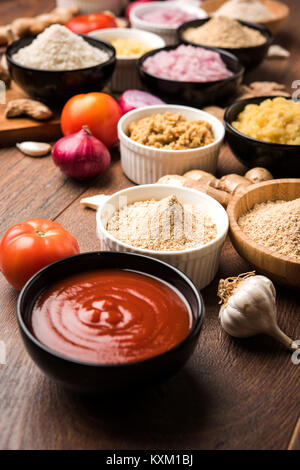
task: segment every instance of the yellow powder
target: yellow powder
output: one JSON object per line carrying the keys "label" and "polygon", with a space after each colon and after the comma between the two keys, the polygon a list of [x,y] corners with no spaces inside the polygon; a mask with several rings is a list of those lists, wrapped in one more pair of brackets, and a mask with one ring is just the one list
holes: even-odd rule
{"label": "yellow powder", "polygon": [[124,57],[141,56],[147,52],[154,49],[133,38],[117,38],[110,41],[113,46],[116,50],[117,57]]}
{"label": "yellow powder", "polygon": [[258,105],[254,104],[248,104],[232,124],[234,128],[250,137],[263,141],[281,144],[292,145],[300,145],[300,102],[296,102],[280,97],[272,99],[266,99]]}

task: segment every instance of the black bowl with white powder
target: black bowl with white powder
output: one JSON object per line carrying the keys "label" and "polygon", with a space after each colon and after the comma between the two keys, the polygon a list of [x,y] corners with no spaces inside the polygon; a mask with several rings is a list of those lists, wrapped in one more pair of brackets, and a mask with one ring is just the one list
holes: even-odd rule
{"label": "black bowl with white powder", "polygon": [[[108,82],[113,74],[116,62],[116,53],[114,47],[105,41],[86,36],[74,35],[78,39],[82,40],[93,48],[88,51],[86,62],[80,59],[80,49],[77,51],[75,46],[67,48],[61,54],[53,48],[50,52],[52,44],[44,49],[44,55],[45,61],[34,61],[36,60],[33,54],[26,54],[26,48],[31,46],[38,36],[25,37],[14,42],[7,48],[6,56],[11,76],[18,86],[32,98],[45,103],[51,107],[61,107],[68,99],[77,94],[90,92],[101,91]],[[53,63],[51,55],[57,59],[57,67],[55,70]],[[82,46],[82,55],[86,49]],[[21,49],[25,51],[24,54],[20,54]],[[102,53],[98,55],[95,49]],[[87,63],[89,66],[83,66]],[[56,50],[58,46],[56,43]],[[72,67],[70,70],[70,63]]]}

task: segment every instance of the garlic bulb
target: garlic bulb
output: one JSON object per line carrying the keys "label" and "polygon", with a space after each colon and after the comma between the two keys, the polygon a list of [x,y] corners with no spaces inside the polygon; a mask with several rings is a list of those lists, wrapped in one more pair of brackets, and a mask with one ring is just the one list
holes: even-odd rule
{"label": "garlic bulb", "polygon": [[218,294],[224,304],[220,308],[219,316],[222,327],[229,335],[240,338],[244,337],[248,337],[263,333],[271,336],[276,339],[289,349],[294,350],[298,349],[298,345],[280,330],[277,324],[276,318],[277,314],[276,303],[276,293],[274,285],[267,277],[250,272],[239,276],[235,278],[229,278],[226,280],[221,280],[219,284]]}

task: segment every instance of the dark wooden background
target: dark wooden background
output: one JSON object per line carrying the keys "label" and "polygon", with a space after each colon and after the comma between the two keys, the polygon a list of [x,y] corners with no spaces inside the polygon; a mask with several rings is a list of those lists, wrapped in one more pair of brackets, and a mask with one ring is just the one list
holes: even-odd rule
{"label": "dark wooden background", "polygon": [[[299,366],[293,365],[290,354],[269,338],[260,337],[243,340],[232,339],[222,332],[218,321],[217,284],[219,278],[244,272],[251,268],[237,255],[228,240],[223,250],[220,269],[215,281],[202,293],[207,307],[204,325],[197,350],[185,368],[168,382],[141,395],[125,398],[121,396],[114,402],[79,397],[67,392],[52,382],[41,373],[27,355],[19,334],[15,313],[17,293],[0,277],[0,340],[5,342],[7,349],[7,364],[0,366],[0,449],[275,449],[300,448],[300,432],[298,420],[300,408]],[[118,155],[114,156],[112,167],[105,175],[90,183],[79,183],[65,177],[52,164],[51,158],[33,159],[23,156],[14,148],[0,149],[0,237],[10,225],[32,217],[43,217],[59,221],[77,237],[82,252],[99,249],[95,231],[95,213],[79,206],[80,197],[104,192],[109,194],[130,185],[120,167]],[[292,59],[267,61],[250,75],[247,80],[262,79],[283,82],[289,87],[292,81],[300,78],[300,43],[299,28],[300,2],[289,0],[288,4],[292,7],[292,15],[276,41],[291,51]],[[297,292],[277,287],[279,324],[285,332],[295,339],[300,339],[299,309],[299,296]],[[5,23],[21,15],[32,15],[48,10],[55,5],[53,0],[1,0],[0,5],[0,22]],[[224,146],[220,159],[219,174],[235,171],[241,173],[244,169]]]}

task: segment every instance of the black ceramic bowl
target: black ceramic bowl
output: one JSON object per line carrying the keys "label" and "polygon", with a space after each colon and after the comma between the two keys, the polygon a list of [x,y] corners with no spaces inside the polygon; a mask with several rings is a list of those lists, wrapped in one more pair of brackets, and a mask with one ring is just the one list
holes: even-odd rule
{"label": "black ceramic bowl", "polygon": [[230,78],[209,82],[189,82],[172,80],[159,77],[151,74],[144,69],[143,64],[147,58],[156,54],[161,51],[167,51],[176,49],[179,45],[173,45],[162,48],[153,50],[143,55],[139,60],[138,65],[139,73],[142,83],[153,93],[168,103],[181,104],[186,104],[194,107],[218,103],[220,106],[220,101],[234,94],[238,86],[242,81],[244,72],[244,68],[238,59],[232,54],[216,48],[206,47],[202,48],[215,51],[221,55],[223,61],[227,67],[233,74]]}
{"label": "black ceramic bowl", "polygon": [[274,177],[293,177],[291,178],[300,177],[300,145],[288,145],[266,142],[249,137],[235,129],[232,125],[232,122],[235,121],[239,113],[244,109],[247,104],[258,104],[269,98],[274,99],[274,95],[267,97],[260,97],[247,99],[236,102],[227,108],[224,119],[227,140],[232,151],[238,159],[248,167],[264,167],[270,170]]}
{"label": "black ceramic bowl", "polygon": [[[33,360],[44,373],[61,384],[74,391],[82,393],[94,394],[118,392],[122,389],[132,390],[146,385],[155,383],[170,376],[183,366],[193,352],[197,343],[202,323],[204,312],[203,302],[200,294],[190,279],[178,270],[165,263],[149,257],[129,253],[109,252],[95,252],[93,253],[86,253],[63,259],[44,268],[31,278],[20,293],[17,309],[18,321],[23,340],[28,352]],[[188,336],[179,344],[163,354],[145,360],[123,364],[99,364],[83,362],[65,357],[44,345],[33,336],[31,328],[31,316],[33,307],[40,294],[52,284],[73,274],[98,269],[112,269],[114,268],[131,270],[151,275],[170,283],[183,295],[189,304],[192,314],[192,325]]]}
{"label": "black ceramic bowl", "polygon": [[[265,43],[257,46],[252,47],[240,48],[227,48],[219,47],[222,51],[226,51],[231,53],[235,55],[245,67],[246,69],[250,69],[257,66],[261,63],[264,58],[273,39],[272,35],[268,29],[258,24],[242,21],[239,20],[239,23],[243,25],[256,30],[260,32],[266,39]],[[200,19],[187,22],[183,24],[179,27],[177,32],[179,41],[182,43],[189,45],[201,45],[191,42],[184,38],[184,32],[191,27],[196,27],[200,26],[204,24],[212,18],[206,18],[204,19]]]}
{"label": "black ceramic bowl", "polygon": [[14,61],[12,57],[18,50],[30,44],[34,40],[36,36],[32,36],[17,40],[10,45],[7,49],[6,56],[8,63],[11,76],[16,83],[31,97],[54,107],[63,105],[68,99],[77,94],[97,91],[101,91],[113,74],[116,62],[116,52],[112,45],[104,41],[86,36],[82,36],[89,44],[108,53],[110,58],[101,64],[87,68],[67,71],[52,71],[36,69],[24,66]]}

